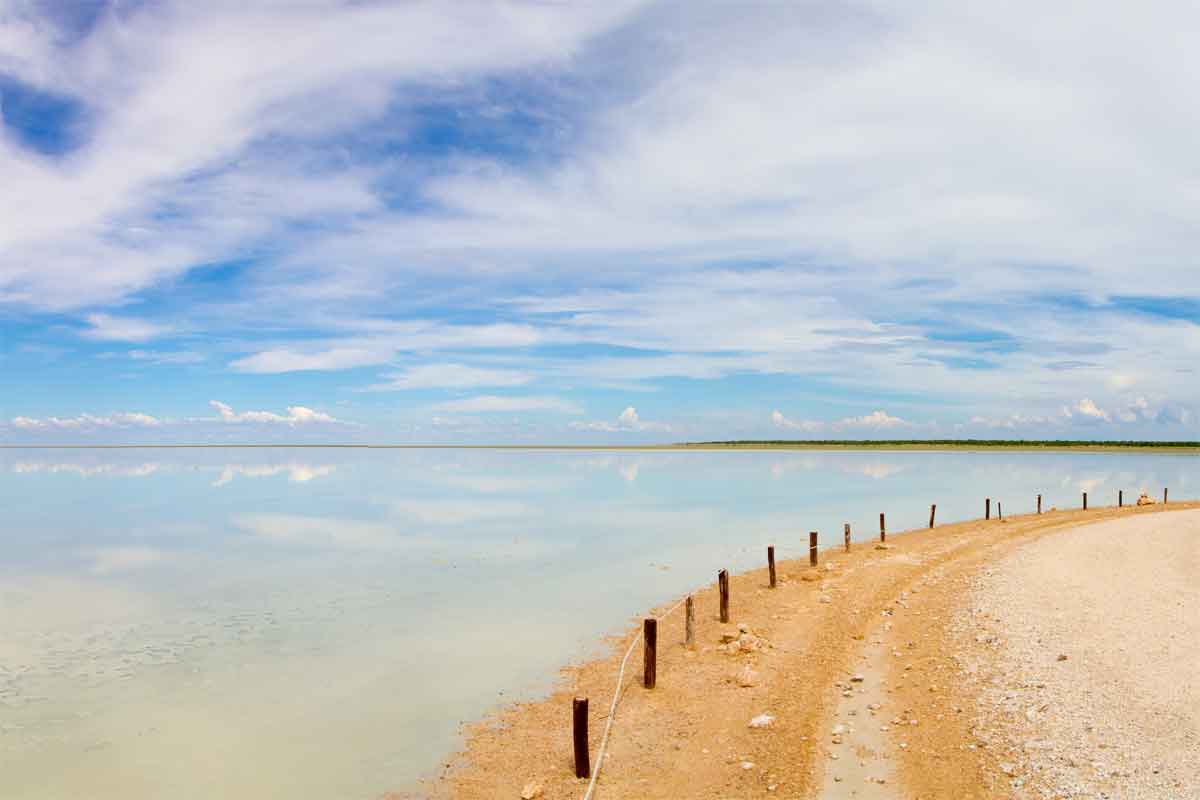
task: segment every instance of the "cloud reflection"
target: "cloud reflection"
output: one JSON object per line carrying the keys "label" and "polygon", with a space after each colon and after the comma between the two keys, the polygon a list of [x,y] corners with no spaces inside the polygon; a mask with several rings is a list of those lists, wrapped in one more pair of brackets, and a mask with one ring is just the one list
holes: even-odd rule
{"label": "cloud reflection", "polygon": [[219,477],[211,485],[217,487],[226,485],[238,476],[251,478],[270,477],[286,472],[289,482],[303,483],[332,474],[337,468],[332,465],[313,465],[295,462],[291,462],[284,464],[270,464],[248,465],[232,464],[224,466]]}

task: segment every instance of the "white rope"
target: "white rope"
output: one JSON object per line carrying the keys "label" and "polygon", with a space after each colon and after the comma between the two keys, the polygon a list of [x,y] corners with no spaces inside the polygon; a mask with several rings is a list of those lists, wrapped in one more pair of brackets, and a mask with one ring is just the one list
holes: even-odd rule
{"label": "white rope", "polygon": [[[640,630],[631,643],[621,663],[608,716],[595,763],[587,789],[582,800],[590,800],[593,794],[603,761],[617,704],[621,693],[621,687],[626,665],[635,647],[642,637]],[[668,616],[676,610],[686,601],[686,597],[680,600],[670,609],[655,619],[660,620]]]}

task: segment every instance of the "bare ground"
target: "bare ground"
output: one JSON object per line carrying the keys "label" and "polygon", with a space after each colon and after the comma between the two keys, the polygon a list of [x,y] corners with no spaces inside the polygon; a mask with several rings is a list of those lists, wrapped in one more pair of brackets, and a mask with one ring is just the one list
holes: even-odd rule
{"label": "bare ground", "polygon": [[[1058,690],[1040,674],[1047,652],[1080,642],[1076,618],[1059,614],[1105,586],[1112,576],[1077,577],[1123,554],[1109,551],[1088,559],[1093,542],[1082,523],[1110,521],[1164,531],[1200,514],[1162,516],[1152,507],[1094,509],[942,526],[889,537],[887,550],[856,542],[852,553],[823,553],[817,570],[800,561],[779,564],[779,588],[768,589],[765,569],[731,577],[731,625],[718,623],[715,585],[696,591],[697,645],[684,648],[681,610],[659,622],[658,686],[642,689],[640,650],[630,659],[596,798],[845,798],[1156,797],[1200,797],[1187,757],[1170,755],[1195,740],[1196,622],[1197,535],[1173,534],[1176,550],[1148,549],[1137,570],[1121,573],[1134,596],[1160,591],[1157,603],[1125,606],[1118,617],[1121,629],[1141,629],[1143,636],[1113,646],[1155,653],[1188,689],[1156,695],[1138,713],[1174,702],[1176,739],[1161,740],[1148,727],[1139,730],[1156,741],[1163,780],[1176,794],[1055,794],[1054,771],[1028,758],[1014,762],[1015,747],[1027,754],[1027,734],[993,711],[1018,709],[1027,724],[1080,702],[1078,694],[1038,703],[1030,720],[1022,703],[995,703],[997,682],[1044,684],[1047,699]],[[466,730],[466,749],[419,796],[477,799],[519,798],[532,783],[546,799],[581,798],[588,781],[574,778],[570,729],[571,699],[578,694],[591,698],[591,752],[595,756],[621,658],[634,629],[605,658],[565,670],[560,688],[543,701],[515,706]],[[1092,666],[1074,675],[1088,700],[1127,696],[1101,690],[1120,657],[1091,661],[1078,649],[1078,660],[1052,663]],[[1056,591],[1062,576],[1025,574],[1020,570],[1051,560],[1082,583]],[[1047,608],[1022,593],[1031,580],[1062,603]],[[1056,756],[1077,746],[1069,720],[1056,736]],[[1156,651],[1161,627],[1176,626],[1180,646]],[[1125,661],[1122,687],[1137,685],[1144,661]],[[1125,552],[1136,538],[1119,532],[1096,539]],[[1188,562],[1169,584],[1160,583],[1166,560]],[[736,654],[721,639],[739,636],[738,622],[750,630]],[[1008,650],[1012,626],[1035,637]],[[767,728],[751,728],[748,721],[764,712],[775,718]],[[748,666],[753,673],[745,687],[736,679]],[[1172,503],[1171,510],[1200,508],[1200,504]],[[1065,550],[1037,550],[1063,541]],[[980,602],[995,593],[996,605]]]}

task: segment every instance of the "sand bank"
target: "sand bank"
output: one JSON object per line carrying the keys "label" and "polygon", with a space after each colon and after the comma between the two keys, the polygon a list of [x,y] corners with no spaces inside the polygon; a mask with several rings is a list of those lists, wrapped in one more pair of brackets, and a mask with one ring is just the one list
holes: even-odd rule
{"label": "sand bank", "polygon": [[[768,589],[766,569],[731,577],[731,625],[719,624],[715,586],[696,591],[697,642],[693,649],[683,647],[683,615],[677,612],[659,623],[658,688],[642,689],[640,650],[631,660],[595,798],[890,798],[1097,797],[1200,797],[1197,775],[1197,580],[1200,567],[1200,504],[1173,503],[1166,514],[1161,506],[1067,512],[956,524],[888,537],[888,549],[856,543],[852,552],[825,551],[816,569],[803,562],[780,563],[778,588]],[[582,797],[587,782],[573,775],[570,724],[571,697],[591,698],[594,758],[621,657],[633,630],[605,658],[565,670],[561,688],[544,701],[517,706],[467,730],[467,749],[425,793],[439,798],[516,798],[532,783],[549,799]],[[736,654],[721,639],[739,636],[738,623],[750,629]],[[761,713],[774,719],[765,729],[748,726]]]}

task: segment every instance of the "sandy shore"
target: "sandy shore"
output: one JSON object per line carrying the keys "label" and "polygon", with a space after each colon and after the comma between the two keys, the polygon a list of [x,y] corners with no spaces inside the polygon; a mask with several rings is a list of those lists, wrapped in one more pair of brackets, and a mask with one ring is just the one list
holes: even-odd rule
{"label": "sandy shore", "polygon": [[[681,611],[659,621],[658,688],[642,689],[640,648],[629,663],[596,798],[801,798],[1200,797],[1197,643],[1200,639],[1200,504],[1173,503],[1168,507],[1106,508],[940,526],[933,530],[889,536],[887,549],[856,543],[851,553],[823,551],[818,569],[797,561],[779,564],[779,587],[769,589],[765,569],[731,577],[731,625],[719,624],[715,586],[696,591],[697,646],[684,648]],[[519,798],[528,786],[549,799],[582,797],[587,782],[573,776],[570,724],[571,697],[590,697],[594,759],[619,665],[632,631],[608,657],[564,671],[561,688],[544,701],[517,706],[467,730],[467,748],[422,795],[473,799]],[[765,713],[773,719],[767,727],[750,727],[750,720]]]}

